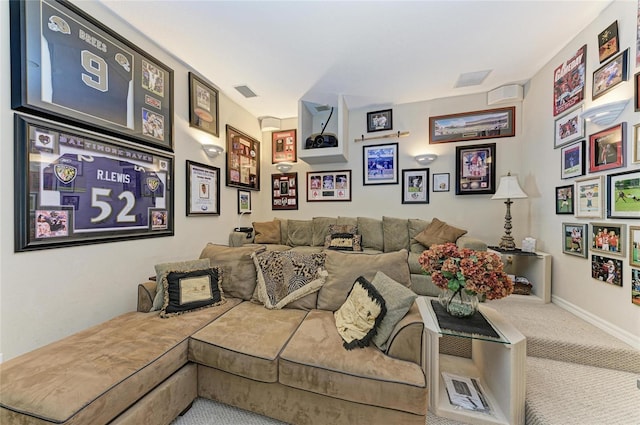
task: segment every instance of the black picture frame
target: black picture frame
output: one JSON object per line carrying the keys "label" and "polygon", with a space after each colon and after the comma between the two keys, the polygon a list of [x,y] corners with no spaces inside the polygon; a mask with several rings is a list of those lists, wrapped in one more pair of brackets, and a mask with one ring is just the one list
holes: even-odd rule
{"label": "black picture frame", "polygon": [[618,34],[618,21],[616,20],[604,30],[598,34],[598,46],[599,62],[602,63],[620,51],[620,44]]}
{"label": "black picture frame", "polygon": [[[640,189],[637,188],[640,183],[640,170],[635,169],[606,175],[607,185],[607,203],[606,214],[607,218],[624,219],[640,219]],[[620,194],[624,194],[624,198]]]}
{"label": "black picture frame", "polygon": [[592,89],[592,99],[594,100],[602,96],[612,90],[621,83],[628,80],[628,65],[629,47],[622,52],[613,57],[612,59],[593,72]]}
{"label": "black picture frame", "polygon": [[429,186],[430,168],[421,168],[419,169],[402,169],[402,204],[429,204]]}
{"label": "black picture frame", "polygon": [[220,168],[188,160],[186,160],[186,216],[197,216],[220,215]]}
{"label": "black picture frame", "polygon": [[496,189],[496,144],[492,143],[489,144],[482,144],[456,147],[456,195],[490,194],[494,194]]}
{"label": "black picture frame", "polygon": [[387,109],[385,110],[380,110],[367,113],[367,132],[387,131],[393,129],[392,109]]}
{"label": "black picture frame", "polygon": [[251,214],[252,210],[251,203],[252,205],[251,195],[251,191],[247,190],[237,189],[237,214]]}
{"label": "black picture frame", "polygon": [[514,137],[516,133],[516,107],[493,108],[492,109],[429,117],[429,143],[431,144],[501,138],[504,137]]}
{"label": "black picture frame", "polygon": [[377,185],[398,184],[398,164],[398,143],[383,144],[363,146],[363,185]]}
{"label": "black picture frame", "polygon": [[299,191],[298,180],[298,173],[296,172],[289,173],[273,174],[271,175],[272,187],[272,210],[298,210],[298,195]]}
{"label": "black picture frame", "polygon": [[[66,0],[43,0],[39,1],[10,1],[11,53],[11,105],[13,109],[56,120],[67,124],[108,134],[169,151],[173,151],[173,70],[119,35]],[[75,50],[71,57],[51,48],[61,43],[71,44]],[[72,32],[85,37],[70,40]],[[110,55],[102,54],[108,50]]]}
{"label": "black picture frame", "polygon": [[584,140],[561,147],[561,179],[567,179],[582,176],[585,174],[586,163],[585,158],[585,140]]}
{"label": "black picture frame", "polygon": [[226,186],[260,191],[260,164],[261,160],[260,147],[260,142],[254,138],[227,124],[226,127]]}
{"label": "black picture frame", "polygon": [[219,138],[219,92],[211,83],[189,71],[189,122],[190,126],[208,133]]}
{"label": "black picture frame", "polygon": [[432,192],[450,192],[450,173],[434,173],[432,176],[433,183],[432,186]]}
{"label": "black picture frame", "polygon": [[564,214],[573,215],[574,213],[574,184],[571,185],[559,186],[555,188],[555,213],[558,215]]}
{"label": "black picture frame", "polygon": [[79,128],[16,114],[14,120],[15,133],[14,200],[15,251],[17,252],[174,235],[174,198],[173,181],[174,159],[168,154],[108,136],[92,133]]}

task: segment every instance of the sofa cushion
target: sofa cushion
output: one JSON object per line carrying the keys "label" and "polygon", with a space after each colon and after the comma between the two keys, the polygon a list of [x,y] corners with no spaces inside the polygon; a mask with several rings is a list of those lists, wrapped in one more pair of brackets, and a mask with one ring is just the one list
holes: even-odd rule
{"label": "sofa cushion", "polygon": [[449,242],[455,243],[459,237],[467,233],[467,230],[460,229],[434,218],[424,231],[415,236],[415,240],[428,248],[432,245],[439,244],[443,244]]}
{"label": "sofa cushion", "polygon": [[362,240],[363,248],[369,248],[382,252],[384,248],[383,229],[382,221],[383,220],[363,217],[357,217],[358,232],[362,235]]}
{"label": "sofa cushion", "polygon": [[155,265],[156,277],[156,293],[154,297],[153,304],[151,311],[160,310],[164,303],[164,282],[169,272],[184,272],[205,269],[211,267],[210,261],[206,258],[199,258],[201,259],[187,261],[163,263]]}
{"label": "sofa cushion", "polygon": [[283,218],[279,218],[277,217],[273,219],[276,220],[280,222],[281,236],[280,238],[281,244],[287,244],[288,236],[288,220]]}
{"label": "sofa cushion", "polygon": [[346,233],[354,234],[358,234],[358,229],[357,224],[333,224],[329,226],[329,235]]}
{"label": "sofa cushion", "polygon": [[346,253],[328,250],[326,254],[325,267],[328,274],[325,283],[318,293],[318,309],[335,311],[343,304],[355,280],[360,276],[370,281],[374,278],[377,271],[382,271],[388,276],[407,287],[411,284],[407,258],[408,254],[407,250],[390,253],[375,254],[357,253]]}
{"label": "sofa cushion", "polygon": [[336,224],[338,218],[322,217],[312,217],[312,226],[313,230],[312,239],[312,246],[320,246],[324,245],[325,240],[326,236],[330,234],[329,226]]}
{"label": "sofa cushion", "polygon": [[254,242],[258,244],[281,244],[281,235],[280,220],[275,220],[268,222],[252,222],[255,234]]}
{"label": "sofa cushion", "polygon": [[403,249],[409,249],[408,219],[395,218],[383,216],[382,222],[383,226],[384,247],[384,252],[391,252]]}
{"label": "sofa cushion", "polygon": [[336,329],[333,313],[329,311],[313,310],[306,317],[281,354],[279,380],[284,385],[327,396],[369,405],[410,412],[421,415],[426,414],[428,398],[424,373],[419,365],[387,356],[373,345],[362,349],[349,351],[342,349],[342,340]]}
{"label": "sofa cushion", "polygon": [[319,290],[326,278],[326,272],[324,268],[325,257],[324,253],[306,254],[290,251],[268,251],[260,253],[253,253],[252,257],[257,271],[257,283],[254,298],[270,309],[279,309],[292,302]]}
{"label": "sofa cushion", "polygon": [[189,341],[189,360],[230,373],[263,382],[278,382],[278,356],[306,315],[306,311],[290,309],[269,310],[260,305],[245,301],[220,318],[194,334]]}
{"label": "sofa cushion", "polygon": [[231,247],[209,243],[200,254],[200,258],[209,258],[212,266],[219,266],[222,270],[222,289],[227,297],[239,298],[245,300],[250,300],[254,292],[257,280],[256,269],[250,254],[255,252],[259,252],[265,249],[265,245],[250,244],[239,247]]}
{"label": "sofa cushion", "polygon": [[288,226],[287,245],[294,247],[299,246],[312,246],[313,240],[313,228],[311,220],[288,220]]}
{"label": "sofa cushion", "polygon": [[164,281],[164,302],[160,313],[160,317],[165,318],[204,308],[210,307],[221,304],[225,302],[225,298],[219,286],[219,278],[221,275],[221,270],[217,267],[187,272],[170,272]]}
{"label": "sofa cushion", "polygon": [[417,296],[412,290],[390,278],[380,270],[371,282],[371,284],[380,294],[385,301],[386,313],[378,327],[376,334],[373,338],[373,343],[382,350],[386,350],[387,346],[387,341],[398,322],[404,317],[409,310]]}
{"label": "sofa cushion", "polygon": [[356,234],[352,233],[334,233],[326,236],[324,246],[325,249],[339,250],[344,251],[362,251],[361,235]]}
{"label": "sofa cushion", "polygon": [[362,348],[368,346],[371,340],[376,334],[378,327],[385,316],[386,312],[385,302],[378,291],[364,277],[359,277],[354,283],[345,302],[334,314],[337,330],[344,342],[343,345],[348,351],[357,347]]}

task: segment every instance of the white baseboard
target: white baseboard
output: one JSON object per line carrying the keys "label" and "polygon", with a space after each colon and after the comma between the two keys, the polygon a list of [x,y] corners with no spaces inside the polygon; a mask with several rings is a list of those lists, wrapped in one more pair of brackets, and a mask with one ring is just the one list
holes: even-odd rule
{"label": "white baseboard", "polygon": [[625,330],[620,328],[585,310],[557,296],[552,295],[552,302],[562,308],[574,314],[582,319],[604,331],[628,344],[634,348],[640,351],[640,337],[636,336]]}

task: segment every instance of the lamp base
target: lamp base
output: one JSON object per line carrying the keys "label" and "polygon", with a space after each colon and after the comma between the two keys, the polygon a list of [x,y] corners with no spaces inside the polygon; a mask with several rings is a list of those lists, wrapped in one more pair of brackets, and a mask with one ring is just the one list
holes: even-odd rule
{"label": "lamp base", "polygon": [[516,248],[514,240],[510,235],[504,235],[501,240],[499,246],[500,249],[509,251],[512,250],[516,250]]}

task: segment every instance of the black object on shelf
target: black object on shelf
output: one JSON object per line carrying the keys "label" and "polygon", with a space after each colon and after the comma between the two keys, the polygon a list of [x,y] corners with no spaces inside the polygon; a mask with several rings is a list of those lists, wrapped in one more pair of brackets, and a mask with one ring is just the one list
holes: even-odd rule
{"label": "black object on shelf", "polygon": [[516,248],[512,250],[507,250],[503,249],[498,246],[488,246],[489,249],[505,254],[519,255],[526,256],[536,256],[538,255],[534,252],[529,252],[523,251],[519,248]]}

